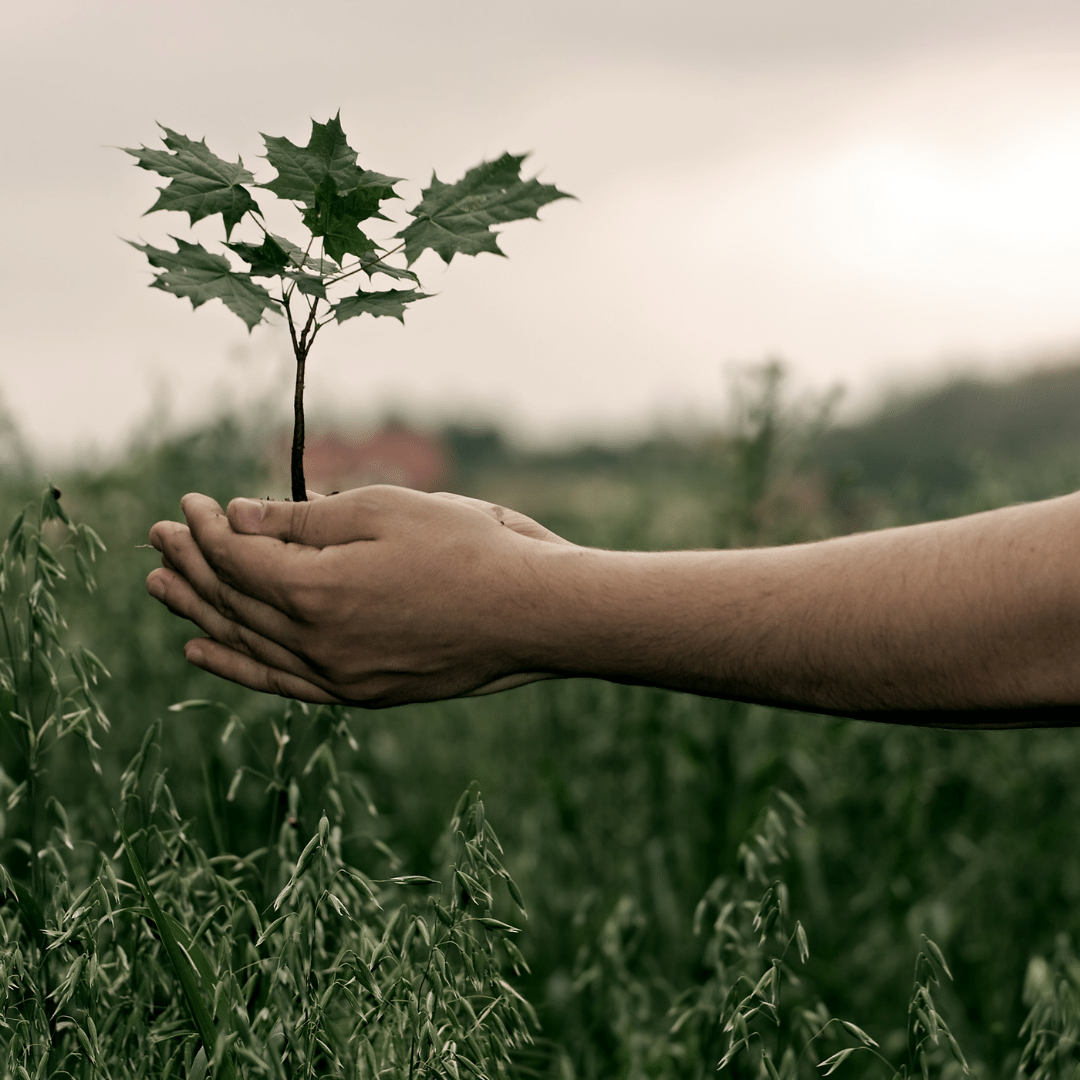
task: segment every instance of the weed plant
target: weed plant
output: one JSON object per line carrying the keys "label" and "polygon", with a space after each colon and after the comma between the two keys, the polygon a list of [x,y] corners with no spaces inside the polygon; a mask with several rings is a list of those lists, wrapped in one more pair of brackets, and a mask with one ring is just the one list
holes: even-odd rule
{"label": "weed plant", "polygon": [[[386,1077],[440,1070],[562,1077],[705,1077],[733,1050],[720,1075],[764,1077],[936,1075],[962,1074],[950,1032],[975,1076],[1069,1076],[1076,1060],[1078,980],[1073,944],[1080,933],[1080,757],[1074,732],[932,732],[822,718],[587,680],[535,684],[505,695],[362,714],[282,705],[221,683],[181,663],[185,627],[145,599],[141,578],[157,556],[141,548],[149,522],[172,514],[183,491],[267,493],[252,433],[228,418],[192,434],[141,446],[111,469],[64,478],[62,502],[46,499],[23,518],[3,554],[4,611],[11,624],[43,610],[32,680],[21,636],[5,645],[0,754],[9,799],[0,851],[5,877],[0,1075],[152,1076],[218,1074],[367,1075],[374,1065]],[[470,467],[458,488],[519,506],[581,541],[634,547],[773,542],[827,535],[888,511],[890,522],[925,516],[928,501],[883,502],[880,491],[820,470],[818,407],[793,418],[763,376],[750,379],[741,428],[688,449],[665,439],[632,451],[510,457]],[[168,931],[191,956],[189,972],[214,1026],[204,1037],[115,823],[116,810]],[[1048,493],[1045,468],[1018,463],[1000,478],[1000,503]],[[473,779],[484,789],[483,845],[471,793],[448,834],[445,812]],[[30,699],[35,733],[55,714],[38,747],[31,800],[24,719]],[[417,981],[440,941],[452,992]],[[504,870],[517,884],[530,916],[519,935],[478,921],[518,922]],[[544,502],[574,488],[631,492],[626,499]],[[6,478],[0,496],[10,521],[25,481]],[[109,550],[59,516],[61,506],[99,531]],[[468,1031],[478,1027],[444,1054],[428,1036]],[[676,496],[703,508],[672,528]],[[93,595],[79,581],[75,549],[95,574]],[[941,489],[933,506],[966,510],[969,490],[947,505]],[[306,848],[309,861],[274,911]],[[496,847],[487,817],[496,820],[506,853]],[[26,559],[42,540],[51,555]]]}
{"label": "weed plant", "polygon": [[328,808],[313,827],[288,755],[291,706],[275,731],[277,751],[265,779],[272,807],[286,810],[271,817],[269,844],[249,853],[209,855],[184,825],[159,757],[160,722],[148,725],[139,749],[120,776],[112,854],[92,837],[73,836],[65,806],[48,784],[48,755],[58,742],[80,734],[89,764],[97,768],[95,726],[109,730],[93,689],[106,670],[89,649],[67,650],[53,587],[66,573],[42,534],[51,525],[63,525],[82,579],[91,587],[90,562],[101,545],[92,529],[72,524],[49,487],[38,505],[18,515],[10,530],[0,565],[4,643],[0,664],[8,819],[0,875],[0,1067],[5,1077],[112,1076],[428,1077],[505,1076],[515,1053],[530,1044],[536,1016],[504,974],[527,965],[511,938],[519,929],[497,917],[496,883],[520,905],[521,894],[498,858],[502,851],[475,787],[466,790],[455,810],[442,845],[443,881],[413,874],[376,879],[343,860],[342,837],[345,819],[334,758],[336,740],[350,738],[341,710],[319,710],[327,732],[304,770],[326,763],[321,799]]}

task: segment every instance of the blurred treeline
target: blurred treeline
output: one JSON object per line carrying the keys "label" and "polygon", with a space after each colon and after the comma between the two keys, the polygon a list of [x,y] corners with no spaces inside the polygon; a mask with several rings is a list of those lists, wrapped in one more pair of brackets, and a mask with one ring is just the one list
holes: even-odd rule
{"label": "blurred treeline", "polygon": [[[833,1014],[857,1022],[896,1060],[902,1054],[912,965],[924,932],[940,944],[957,979],[942,990],[943,1009],[977,1073],[1002,1077],[1017,1066],[1025,974],[1033,958],[1051,954],[1060,935],[1080,935],[1080,736],[1070,730],[982,733],[917,730],[790,713],[683,695],[581,680],[538,684],[496,697],[352,714],[357,750],[347,759],[311,761],[309,775],[336,767],[356,797],[326,811],[343,822],[352,860],[377,875],[386,868],[383,842],[404,857],[408,874],[432,870],[434,845],[461,789],[475,778],[531,914],[520,944],[533,969],[521,986],[544,1024],[536,1066],[562,1076],[685,1075],[666,1043],[672,998],[704,977],[700,942],[691,931],[695,906],[717,874],[737,874],[737,848],[775,788],[787,792],[805,807],[809,824],[793,836],[786,878],[810,941],[809,977]],[[740,376],[732,421],[715,432],[540,453],[517,448],[496,430],[450,427],[440,433],[456,462],[454,490],[516,507],[578,543],[646,549],[785,543],[963,513],[1080,488],[1080,367],[1063,367],[996,384],[965,380],[893,401],[859,425],[835,426],[831,401],[788,401],[779,365],[763,365]],[[114,675],[100,697],[115,726],[102,751],[104,775],[96,779],[76,751],[51,763],[77,834],[110,834],[109,793],[152,719],[165,719],[162,762],[181,811],[209,850],[247,851],[265,843],[266,793],[256,774],[281,746],[303,766],[320,739],[298,719],[282,743],[282,703],[216,681],[184,664],[180,648],[191,630],[146,597],[142,580],[158,559],[143,543],[153,520],[177,516],[180,494],[196,488],[224,501],[236,493],[265,494],[267,482],[261,449],[271,438],[228,416],[182,436],[140,441],[114,466],[55,477],[69,512],[98,530],[108,546],[94,596],[68,589],[71,633],[96,652]],[[11,464],[0,490],[5,521],[42,479]],[[170,714],[170,703],[209,698],[222,706]],[[247,737],[220,738],[232,713],[244,722]]]}

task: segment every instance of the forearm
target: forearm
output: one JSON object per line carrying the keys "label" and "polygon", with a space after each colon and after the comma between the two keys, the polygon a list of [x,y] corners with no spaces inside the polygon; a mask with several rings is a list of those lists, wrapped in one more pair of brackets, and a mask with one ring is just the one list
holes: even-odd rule
{"label": "forearm", "polygon": [[679,553],[619,553],[570,548],[536,551],[534,618],[522,622],[531,636],[523,644],[541,667],[564,674],[584,674],[816,711],[911,722],[982,725],[1078,722],[1071,707],[1080,704],[1080,496],[1073,496],[941,522],[781,548]]}

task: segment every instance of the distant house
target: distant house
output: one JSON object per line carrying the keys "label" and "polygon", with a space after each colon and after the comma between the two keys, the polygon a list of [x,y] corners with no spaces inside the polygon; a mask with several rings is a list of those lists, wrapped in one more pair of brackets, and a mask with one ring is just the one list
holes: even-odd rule
{"label": "distant house", "polygon": [[[437,440],[397,425],[391,425],[364,440],[354,440],[337,434],[313,435],[307,439],[305,451],[305,479],[310,488],[325,493],[376,483],[392,484],[427,491],[435,491],[446,484],[450,471],[449,455]],[[288,445],[284,447],[287,461]]]}

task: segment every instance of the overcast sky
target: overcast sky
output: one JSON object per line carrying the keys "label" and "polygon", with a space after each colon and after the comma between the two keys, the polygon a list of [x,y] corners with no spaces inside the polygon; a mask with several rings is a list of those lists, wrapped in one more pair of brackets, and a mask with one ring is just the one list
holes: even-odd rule
{"label": "overcast sky", "polygon": [[[507,226],[502,244],[509,258],[456,259],[448,271],[430,252],[418,265],[426,290],[440,294],[410,310],[406,325],[365,317],[326,331],[310,361],[309,398],[313,412],[370,417],[389,407],[423,418],[491,416],[527,440],[642,430],[658,422],[722,417],[726,367],[776,354],[787,360],[796,386],[822,389],[841,381],[857,403],[889,385],[976,363],[997,371],[1028,356],[1059,356],[1080,343],[1080,5],[1073,0],[695,0],[515,3],[504,0],[284,3],[279,0],[191,0],[184,4],[46,2],[7,8],[0,37],[0,101],[5,131],[0,203],[7,256],[0,264],[0,393],[35,450],[47,460],[116,447],[157,408],[180,425],[209,410],[269,398],[287,408],[288,356],[280,324],[246,331],[217,301],[198,309],[154,289],[146,261],[119,238],[165,243],[168,233],[189,237],[185,215],[141,216],[160,181],[114,147],[156,143],[158,120],[263,173],[259,131],[307,142],[310,122],[337,112],[364,166],[411,179],[398,190],[413,200],[434,169],[447,181],[487,156],[532,150],[531,168],[579,198],[542,209],[540,221]],[[199,239],[215,239],[220,219],[196,227]]]}

